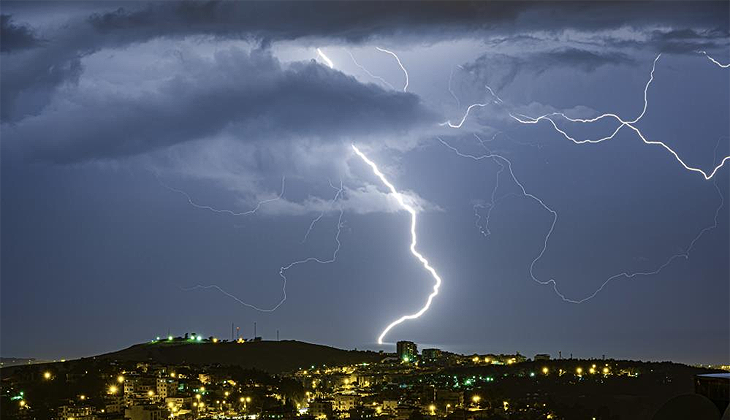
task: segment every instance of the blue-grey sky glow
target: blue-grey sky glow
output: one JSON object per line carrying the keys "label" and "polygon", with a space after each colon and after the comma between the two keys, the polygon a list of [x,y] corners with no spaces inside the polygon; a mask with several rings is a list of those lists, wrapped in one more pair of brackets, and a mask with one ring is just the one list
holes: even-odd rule
{"label": "blue-grey sky glow", "polygon": [[730,5],[726,2],[273,2],[58,2],[3,2],[0,62],[1,210],[0,353],[5,357],[70,358],[101,353],[160,336],[190,331],[227,338],[233,321],[250,337],[256,321],[259,334],[353,348],[392,349],[377,342],[387,327],[386,344],[405,339],[460,352],[514,352],[677,361],[691,363],[726,363],[730,353]]}

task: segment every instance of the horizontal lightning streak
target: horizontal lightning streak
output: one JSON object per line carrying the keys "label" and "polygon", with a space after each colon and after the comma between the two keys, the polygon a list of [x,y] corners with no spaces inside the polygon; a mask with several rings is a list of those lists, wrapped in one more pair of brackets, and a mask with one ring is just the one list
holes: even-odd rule
{"label": "horizontal lightning streak", "polygon": [[279,200],[283,197],[285,190],[285,176],[282,176],[281,187],[280,193],[276,197],[259,201],[253,209],[241,212],[225,209],[218,209],[211,206],[198,204],[194,202],[190,195],[186,192],[169,186],[161,181],[159,177],[156,178],[160,184],[167,189],[182,195],[186,198],[189,204],[196,208],[210,211],[218,213],[228,214],[234,216],[243,216],[255,214],[263,205]]}
{"label": "horizontal lightning streak", "polygon": [[[545,204],[543,200],[532,194],[527,193],[523,185],[516,177],[512,169],[512,162],[503,156],[490,152],[477,136],[481,144],[488,153],[484,155],[475,155],[462,152],[442,139],[438,138],[441,143],[459,156],[477,161],[497,158],[505,161],[512,179],[522,192],[524,196],[532,199],[553,215],[553,220],[543,242],[543,246],[539,254],[532,261],[529,267],[529,273],[532,280],[542,285],[552,285],[554,292],[565,302],[576,304],[580,304],[593,298],[605,288],[611,281],[622,277],[629,279],[639,276],[649,276],[658,274],[675,260],[679,258],[689,259],[690,253],[699,239],[707,232],[717,227],[719,214],[724,204],[724,197],[714,179],[713,184],[718,194],[720,201],[716,210],[713,224],[702,229],[693,239],[685,251],[671,256],[662,264],[652,271],[622,272],[609,277],[591,294],[581,299],[569,299],[559,290],[555,279],[543,280],[538,279],[534,273],[534,268],[537,263],[544,255],[547,250],[549,240],[555,228],[558,218],[558,213]],[[487,233],[489,220],[487,217]],[[505,196],[501,197],[498,201],[510,195]]]}
{"label": "horizontal lightning streak", "polygon": [[406,92],[409,84],[409,76],[407,71],[397,54],[389,50],[378,47],[374,47],[379,51],[384,52],[393,56],[404,73],[405,77],[405,84],[403,88],[403,92]]}
{"label": "horizontal lightning streak", "polygon": [[369,76],[379,81],[388,87],[394,90],[395,90],[395,87],[383,78],[372,73],[366,68],[357,61],[354,56],[350,51],[347,51],[351,58],[354,64],[363,71]]}
{"label": "horizontal lightning streak", "polygon": [[[654,79],[654,73],[656,69],[656,64],[661,56],[659,53],[654,60],[649,79],[644,88],[644,103],[642,111],[639,116],[632,120],[624,120],[615,113],[605,113],[593,118],[572,118],[561,112],[548,113],[538,117],[530,117],[523,114],[508,112],[512,119],[522,124],[536,124],[544,120],[549,122],[559,134],[576,144],[582,144],[589,143],[594,144],[613,139],[623,127],[627,127],[635,132],[642,142],[648,145],[660,146],[670,153],[686,170],[699,173],[707,180],[711,179],[724,165],[730,159],[730,155],[723,157],[719,163],[708,173],[700,168],[690,166],[681,158],[677,152],[664,142],[656,140],[648,140],[640,130],[634,125],[644,117],[648,107],[648,90]],[[613,119],[620,123],[613,133],[605,137],[594,139],[577,139],[569,135],[566,131],[559,128],[552,117],[560,117],[570,122],[579,123],[593,123],[606,118]],[[457,125],[448,121],[439,125],[457,129],[462,127],[473,107],[483,107],[488,104],[476,103],[468,107],[465,114]],[[704,54],[714,63],[723,68],[728,68],[730,65],[723,65],[703,51],[699,52]],[[495,99],[495,103],[504,103],[489,86],[485,86]]]}
{"label": "horizontal lightning streak", "polygon": [[[613,113],[605,113],[596,117],[587,119],[579,118],[571,118],[564,114],[559,112],[547,114],[534,118],[519,114],[519,117],[511,113],[509,115],[516,121],[522,124],[535,124],[543,120],[550,122],[554,129],[565,138],[576,144],[593,143],[599,143],[608,140],[613,139],[616,135],[623,127],[627,127],[634,131],[643,142],[648,145],[656,145],[662,147],[674,156],[674,157],[686,170],[702,174],[706,181],[711,179],[724,164],[730,159],[730,155],[723,158],[709,173],[699,168],[690,166],[679,156],[677,152],[664,142],[656,140],[648,140],[640,130],[634,126],[646,113],[648,106],[648,91],[650,86],[654,79],[654,75],[656,68],[656,64],[662,54],[659,54],[654,60],[649,79],[644,88],[644,104],[641,113],[634,120],[625,120]],[[591,123],[599,121],[605,118],[612,118],[621,124],[615,129],[611,135],[596,139],[585,139],[579,140],[572,137],[565,131],[559,128],[552,118],[554,116],[558,116],[568,121],[578,123]]]}
{"label": "horizontal lightning streak", "polygon": [[[485,107],[491,104],[489,103],[475,103],[469,106],[468,106],[465,112],[459,123],[455,124],[449,120],[445,122],[439,124],[439,126],[446,126],[457,129],[462,127],[466,121],[472,109],[476,107]],[[485,87],[490,93],[494,99],[494,103],[499,104],[504,103],[494,92],[489,86],[485,85]]]}
{"label": "horizontal lightning streak", "polygon": [[413,314],[403,316],[390,324],[384,329],[378,338],[378,344],[383,344],[383,340],[387,333],[394,327],[407,320],[415,319],[419,317],[428,310],[434,298],[438,293],[442,281],[433,267],[431,267],[427,259],[420,254],[416,248],[417,242],[416,225],[417,227],[417,214],[415,209],[406,203],[403,197],[378,168],[376,164],[364,155],[353,143],[352,147],[356,154],[371,168],[373,172],[390,191],[396,199],[401,207],[405,209],[411,216],[411,227],[410,225],[411,238],[410,251],[422,264],[425,269],[431,274],[435,281],[432,293],[428,296],[426,304],[417,312]]}
{"label": "horizontal lightning streak", "polygon": [[457,108],[461,108],[461,104],[459,99],[452,89],[452,83],[454,72],[454,68],[452,65],[448,82],[448,90],[451,95],[455,100],[457,105]]}
{"label": "horizontal lightning streak", "polygon": [[[344,207],[340,207],[336,233],[335,237],[336,247],[330,259],[322,259],[315,257],[310,257],[292,262],[285,266],[280,267],[279,274],[282,280],[282,298],[276,305],[270,308],[262,308],[244,301],[215,284],[209,285],[198,285],[188,288],[180,288],[184,291],[215,289],[234,300],[242,305],[261,312],[273,312],[279,308],[287,299],[286,288],[288,280],[286,276],[286,272],[296,266],[312,262],[320,264],[329,264],[334,263],[341,248],[340,236],[342,227],[342,220],[344,212]],[[339,188],[332,186],[338,191],[332,201],[333,204],[342,196],[344,189],[341,179]],[[210,209],[206,206],[197,206],[195,207]],[[309,231],[314,226],[312,222]]]}
{"label": "horizontal lightning streak", "polygon": [[[323,210],[317,217],[313,219],[308,228],[301,242],[302,244],[306,242],[310,233],[313,229],[315,225],[319,222],[326,212],[328,210]],[[338,188],[336,187],[329,181],[330,187],[334,189],[336,193],[334,197],[329,204],[333,205],[342,191],[342,187]]]}
{"label": "horizontal lightning streak", "polygon": [[722,68],[730,68],[730,63],[726,64],[723,64],[718,61],[712,57],[705,51],[698,51],[698,53],[705,55],[709,60],[718,66]]}

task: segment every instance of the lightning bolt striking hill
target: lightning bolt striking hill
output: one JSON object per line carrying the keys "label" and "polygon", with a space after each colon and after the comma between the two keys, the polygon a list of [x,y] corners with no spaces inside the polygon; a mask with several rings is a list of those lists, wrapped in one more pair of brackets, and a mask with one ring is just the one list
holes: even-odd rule
{"label": "lightning bolt striking hill", "polygon": [[365,155],[353,144],[352,147],[356,154],[371,168],[373,172],[390,191],[396,199],[400,206],[408,212],[411,216],[411,224],[410,228],[411,236],[410,252],[416,257],[435,280],[432,293],[428,296],[426,304],[416,313],[402,316],[388,325],[382,332],[378,338],[378,344],[383,344],[383,340],[387,333],[394,327],[407,320],[415,319],[419,317],[428,310],[433,300],[438,293],[442,281],[439,275],[424,256],[416,249],[417,241],[417,235],[416,231],[417,223],[417,212],[413,207],[406,203],[403,197],[378,168],[376,164]]}

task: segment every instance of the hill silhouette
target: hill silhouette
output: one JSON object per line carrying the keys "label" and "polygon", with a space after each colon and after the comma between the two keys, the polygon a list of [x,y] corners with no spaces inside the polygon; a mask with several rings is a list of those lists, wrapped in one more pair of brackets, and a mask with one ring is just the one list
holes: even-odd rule
{"label": "hill silhouette", "polygon": [[370,351],[344,350],[332,347],[290,340],[276,341],[262,341],[241,343],[229,342],[196,342],[175,340],[171,342],[166,341],[138,344],[122,350],[97,356],[101,359],[111,359],[123,361],[154,362],[164,364],[178,364],[201,365],[219,364],[225,366],[238,366],[248,369],[253,368],[272,373],[286,372],[311,366],[336,365],[377,362],[383,359],[386,355]]}

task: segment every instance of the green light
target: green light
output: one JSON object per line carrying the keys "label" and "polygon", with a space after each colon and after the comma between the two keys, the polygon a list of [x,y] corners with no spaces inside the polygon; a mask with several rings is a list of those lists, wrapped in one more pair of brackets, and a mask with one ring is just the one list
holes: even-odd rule
{"label": "green light", "polygon": [[172,341],[173,339],[173,337],[172,336],[168,336],[168,341]]}

